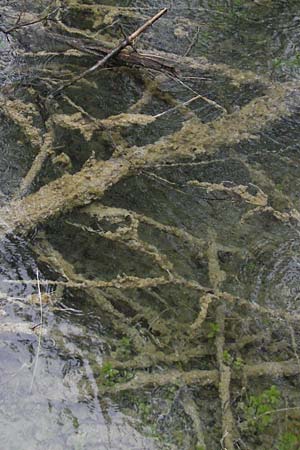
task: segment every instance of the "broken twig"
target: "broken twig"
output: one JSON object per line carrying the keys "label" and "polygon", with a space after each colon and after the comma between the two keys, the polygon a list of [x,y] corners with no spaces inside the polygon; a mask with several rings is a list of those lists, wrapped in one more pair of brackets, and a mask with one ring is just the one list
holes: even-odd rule
{"label": "broken twig", "polygon": [[77,76],[73,77],[71,80],[60,87],[52,94],[53,97],[57,95],[66,88],[72,85],[86,76],[94,72],[99,68],[104,66],[108,61],[117,55],[125,48],[133,43],[142,33],[167,12],[167,8],[164,8],[154,16],[146,22],[139,28],[133,33],[125,39],[116,47],[109,53],[100,60],[94,65]]}

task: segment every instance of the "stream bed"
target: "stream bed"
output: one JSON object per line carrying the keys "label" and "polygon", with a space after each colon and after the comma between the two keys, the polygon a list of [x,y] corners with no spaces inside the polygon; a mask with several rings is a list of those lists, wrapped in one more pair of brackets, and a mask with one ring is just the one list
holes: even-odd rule
{"label": "stream bed", "polygon": [[[21,14],[18,2],[0,1],[4,29],[48,14],[47,19],[14,31],[8,36],[0,31],[0,135],[0,228],[10,231],[0,235],[0,447],[4,450],[291,450],[300,449],[300,23],[299,1],[267,0],[251,1],[159,0],[89,1],[67,0],[63,2],[27,2]],[[52,95],[62,84],[97,61],[102,43],[113,46],[165,6],[170,10],[136,42],[138,55],[156,51],[156,68],[120,60],[65,89],[61,96]],[[124,161],[131,163],[129,171],[100,192],[97,180],[106,176],[106,163]],[[76,174],[85,173],[96,164],[100,166],[96,178],[84,174],[83,182],[90,182],[88,202],[70,193],[76,190]],[[61,201],[61,210],[50,211],[55,198],[70,196],[74,204]],[[44,147],[42,166],[29,178],[36,156]],[[157,69],[157,61],[167,61],[173,70]],[[41,203],[26,203],[26,199],[39,198]],[[39,209],[47,211],[36,222]]]}

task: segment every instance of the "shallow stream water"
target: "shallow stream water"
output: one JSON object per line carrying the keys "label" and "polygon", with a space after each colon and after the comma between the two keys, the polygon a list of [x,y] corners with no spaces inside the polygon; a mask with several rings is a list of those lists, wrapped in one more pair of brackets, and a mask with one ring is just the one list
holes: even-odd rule
{"label": "shallow stream water", "polygon": [[[185,119],[195,118],[185,136],[169,146],[188,147],[200,124],[208,124],[194,146],[205,150],[154,164],[145,162],[145,167],[111,187],[97,204],[65,214],[31,230],[26,236],[8,235],[0,243],[0,447],[4,450],[168,450],[265,449],[292,450],[300,449],[300,323],[300,165],[299,85],[300,81],[300,14],[298,1],[184,1],[125,1],[69,2],[62,15],[63,24],[83,32],[100,32],[109,40],[129,32],[161,8],[169,6],[168,14],[136,43],[141,52],[151,48],[195,59],[205,57],[210,64],[202,69],[187,67],[179,77],[167,76],[138,112],[155,116],[199,94],[203,97],[190,104],[189,116],[179,108],[146,125],[139,123],[124,128],[116,134],[97,131],[88,140],[80,129],[55,119],[54,157],[48,159],[26,196],[67,172],[76,174],[90,159],[107,160],[116,152],[134,146],[143,147],[180,130]],[[92,60],[54,54],[62,49],[54,36],[45,38],[44,30],[32,26],[8,39],[0,33],[1,86],[3,99],[41,105],[38,115],[33,113],[32,125],[45,132],[43,103],[36,99],[46,95],[51,76],[59,83],[73,71],[91,65]],[[120,66],[99,72],[82,85],[69,88],[67,94],[73,105],[62,98],[49,108],[52,116],[73,115],[74,103],[98,120],[130,110],[162,73]],[[21,122],[10,117],[1,106],[0,201],[5,207],[17,194],[22,179],[27,173],[38,150],[24,136]],[[288,86],[285,115],[270,110],[270,121],[257,109],[257,122],[265,121],[261,128],[246,129],[242,138],[236,138],[236,114],[271,91],[273,86]],[[112,25],[95,21],[91,4],[105,5],[121,7]],[[182,282],[122,287],[121,278],[134,277],[145,280],[163,277],[171,272]],[[217,297],[209,303],[199,331],[196,326],[204,299],[197,286],[204,286]],[[230,372],[229,400],[224,401],[221,382],[210,382],[215,370],[220,374]],[[13,2],[1,2],[4,24],[16,21],[18,5]],[[215,125],[225,112],[234,119],[214,139]],[[78,288],[74,284],[86,281],[114,281],[112,286]],[[193,371],[210,371],[205,382],[190,380]],[[27,4],[29,12],[43,11],[44,3]],[[29,52],[39,52],[34,59]],[[5,214],[0,219],[5,224]]]}

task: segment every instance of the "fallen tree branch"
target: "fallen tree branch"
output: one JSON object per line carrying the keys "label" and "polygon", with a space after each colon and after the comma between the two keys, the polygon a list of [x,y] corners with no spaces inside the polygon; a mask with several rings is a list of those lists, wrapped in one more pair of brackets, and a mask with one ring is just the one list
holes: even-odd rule
{"label": "fallen tree branch", "polygon": [[[58,280],[40,280],[40,286],[63,286],[67,288],[80,289],[87,289],[94,288],[103,289],[107,288],[130,289],[143,289],[172,284],[178,286],[183,286],[196,289],[204,292],[209,291],[209,288],[202,286],[196,282],[193,282],[180,277],[171,277],[167,278],[163,276],[150,278],[144,278],[133,276],[126,276],[122,277],[118,277],[109,281],[99,280],[90,280],[86,279],[73,281],[73,280],[64,281]],[[5,279],[1,282],[8,284],[20,284],[36,286],[37,284],[36,280],[15,280]]]}
{"label": "fallen tree branch", "polygon": [[[6,224],[4,233],[13,231],[13,229],[23,230],[28,232],[32,227],[32,220],[37,224],[43,218],[43,222],[49,219],[50,209],[53,217],[64,211],[71,210],[76,207],[89,204],[93,200],[103,195],[106,190],[128,174],[130,166],[129,162],[122,158],[105,161],[100,161],[96,163],[91,167],[86,167],[74,175],[67,174],[43,187],[39,191],[20,200],[14,200],[3,213],[4,223]],[[22,219],[25,219],[26,224],[20,222],[18,216],[22,212]],[[63,189],[63,197],[58,193]]]}
{"label": "fallen tree branch", "polygon": [[[220,373],[217,369],[205,370],[194,369],[189,371],[183,371],[174,369],[170,369],[165,371],[148,373],[143,371],[137,371],[133,379],[124,383],[118,383],[113,386],[107,386],[103,385],[99,386],[102,393],[115,393],[125,391],[138,390],[150,386],[162,386],[171,385],[184,386],[199,385],[204,386],[211,385],[218,386],[220,379]],[[280,362],[265,362],[251,365],[245,365],[242,372],[236,371],[232,373],[233,380],[240,380],[244,377],[254,378],[262,376],[287,377],[299,375],[299,368],[296,360],[288,360]]]}
{"label": "fallen tree branch", "polygon": [[143,32],[157,21],[161,17],[167,12],[167,8],[164,8],[154,16],[146,22],[139,28],[133,33],[125,39],[116,47],[109,53],[94,65],[77,76],[73,77],[70,81],[64,84],[55,91],[52,95],[53,96],[57,95],[66,88],[72,85],[88,75],[94,72],[101,67],[102,67],[111,59],[116,56],[125,48],[133,43]]}

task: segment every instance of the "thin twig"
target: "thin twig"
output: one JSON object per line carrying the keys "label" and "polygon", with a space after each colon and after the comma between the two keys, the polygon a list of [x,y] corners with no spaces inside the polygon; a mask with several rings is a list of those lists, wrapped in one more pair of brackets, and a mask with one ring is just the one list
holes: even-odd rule
{"label": "thin twig", "polygon": [[288,407],[272,410],[271,411],[267,411],[257,416],[256,417],[257,420],[262,417],[267,415],[276,414],[274,413],[286,412],[294,410],[299,410],[300,408],[300,406],[295,406],[297,407]]}
{"label": "thin twig", "polygon": [[197,27],[196,33],[195,34],[192,40],[191,41],[189,46],[184,54],[185,57],[187,57],[196,43],[199,36],[200,31],[200,27]]}
{"label": "thin twig", "polygon": [[179,104],[174,107],[167,110],[154,116],[155,119],[159,118],[165,115],[173,112],[179,109],[187,106],[193,102],[199,99],[203,99],[203,97],[202,95],[198,95],[194,97],[185,102]]}
{"label": "thin twig", "polygon": [[174,76],[169,73],[167,73],[167,76],[176,82],[177,82],[187,89],[191,92],[193,93],[204,101],[217,109],[221,110],[223,113],[228,114],[228,112],[223,106],[219,104],[215,101],[205,96],[200,94],[192,88],[186,83],[183,82],[178,76]]}
{"label": "thin twig", "polygon": [[7,36],[5,37],[9,40],[8,36],[15,31],[19,29],[27,27],[44,21],[50,20],[50,16],[56,12],[57,12],[59,8],[56,8],[56,9],[48,13],[42,17],[36,19],[28,22],[21,22],[21,17],[22,13],[19,15],[17,20],[13,26],[7,29],[0,27],[0,32],[1,32]]}
{"label": "thin twig", "polygon": [[37,370],[38,363],[41,346],[41,342],[43,330],[43,308],[40,283],[39,274],[38,268],[36,272],[37,285],[38,293],[40,308],[40,324],[38,341],[38,345],[37,349],[35,362],[33,372],[30,388],[30,394],[32,391],[33,385]]}

